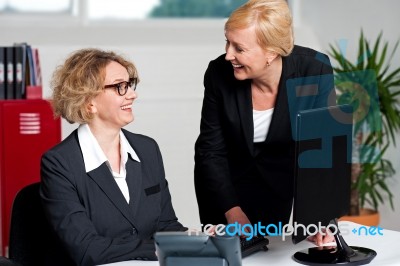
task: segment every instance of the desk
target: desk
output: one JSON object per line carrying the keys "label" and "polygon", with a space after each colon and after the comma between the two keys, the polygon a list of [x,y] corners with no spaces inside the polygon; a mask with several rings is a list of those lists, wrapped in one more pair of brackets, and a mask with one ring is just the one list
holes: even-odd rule
{"label": "desk", "polygon": [[[354,228],[359,229],[361,225],[350,222],[339,222],[339,227],[344,228],[348,231],[348,235],[342,234],[347,244],[351,246],[356,246],[367,247],[376,251],[377,255],[368,265],[390,266],[400,266],[400,258],[398,249],[400,242],[400,232],[388,230],[382,230],[383,235],[365,235],[364,231],[362,235],[356,235],[350,231]],[[277,265],[285,266],[290,265],[303,265],[296,262],[292,259],[292,256],[295,252],[315,246],[315,245],[305,240],[295,245],[291,243],[291,238],[282,241],[282,237],[269,237],[270,243],[268,246],[269,250],[266,252],[261,251],[251,255],[243,259],[242,264],[244,266],[254,266]],[[106,264],[108,266],[159,266],[158,261],[125,261],[116,263]]]}

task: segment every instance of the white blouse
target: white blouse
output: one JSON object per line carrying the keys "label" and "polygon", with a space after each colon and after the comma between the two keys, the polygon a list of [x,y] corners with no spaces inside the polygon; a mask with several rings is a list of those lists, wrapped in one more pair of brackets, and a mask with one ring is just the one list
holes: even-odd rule
{"label": "white blouse", "polygon": [[261,142],[265,141],[270,125],[274,109],[275,108],[259,111],[257,110],[253,110],[253,114],[254,134],[254,140],[253,138],[254,143]]}

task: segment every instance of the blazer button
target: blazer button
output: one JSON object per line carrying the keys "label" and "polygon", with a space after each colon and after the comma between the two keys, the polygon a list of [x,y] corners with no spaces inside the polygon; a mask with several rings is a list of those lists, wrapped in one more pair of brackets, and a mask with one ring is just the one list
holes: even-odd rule
{"label": "blazer button", "polygon": [[135,235],[137,231],[136,228],[132,228],[131,234],[134,235]]}

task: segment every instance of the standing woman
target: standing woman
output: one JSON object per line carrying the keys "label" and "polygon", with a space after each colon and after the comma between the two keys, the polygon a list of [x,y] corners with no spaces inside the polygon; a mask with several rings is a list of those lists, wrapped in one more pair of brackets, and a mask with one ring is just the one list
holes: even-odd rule
{"label": "standing woman", "polygon": [[[233,12],[225,24],[226,54],[222,55],[210,62],[204,76],[204,96],[201,116],[200,133],[195,145],[195,186],[200,215],[202,224],[223,224],[227,223],[254,224],[260,222],[264,225],[288,222],[292,206],[295,159],[290,110],[310,109],[336,104],[327,102],[329,97],[334,98],[332,69],[327,56],[311,49],[294,45],[291,15],[286,0],[251,0]],[[311,94],[301,90],[311,86],[289,86],[288,80],[300,80],[307,77],[316,77],[317,83],[312,85],[317,89]],[[297,95],[308,97],[289,97],[295,88]]]}
{"label": "standing woman", "polygon": [[54,73],[52,82],[53,94],[52,100],[55,114],[64,118],[71,123],[80,123],[79,127],[58,145],[44,154],[41,164],[41,197],[48,220],[61,241],[70,257],[76,265],[95,265],[134,259],[156,260],[155,248],[152,236],[156,231],[185,230],[175,216],[167,183],[165,177],[162,159],[158,145],[154,140],[146,136],[132,133],[122,128],[134,120],[132,108],[137,95],[135,89],[139,79],[135,65],[113,52],[102,51],[97,49],[83,49],[75,52]]}

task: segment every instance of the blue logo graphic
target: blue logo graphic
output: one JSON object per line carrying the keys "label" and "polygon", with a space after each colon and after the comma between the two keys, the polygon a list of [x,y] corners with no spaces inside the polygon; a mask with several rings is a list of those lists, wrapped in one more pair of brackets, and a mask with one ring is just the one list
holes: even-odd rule
{"label": "blue logo graphic", "polygon": [[[371,70],[338,73],[337,75],[330,74],[290,79],[286,82],[288,102],[292,132],[292,136],[295,141],[300,141],[317,139],[321,139],[321,147],[318,149],[303,151],[298,158],[299,166],[303,168],[332,168],[332,143],[333,137],[347,135],[347,162],[352,163],[359,162],[363,163],[376,161],[380,153],[377,147],[364,145],[359,147],[357,151],[361,156],[353,158],[351,153],[352,149],[353,135],[349,135],[349,125],[353,124],[353,132],[380,132],[382,127],[379,105],[379,99],[377,91],[377,81],[375,71]],[[306,119],[301,121],[303,130],[298,135],[296,131],[298,120],[297,121],[298,112],[309,109],[310,101],[317,108],[327,107],[334,105],[348,105],[352,107],[352,110],[348,110],[341,109],[340,111],[325,113],[318,117],[318,121],[307,121]],[[323,55],[318,53],[315,58],[324,63],[329,65],[329,60]],[[340,92],[336,100],[336,91]],[[323,122],[323,126],[319,125]]]}
{"label": "blue logo graphic", "polygon": [[383,234],[383,228],[382,228],[379,226],[368,226],[370,227],[365,226],[361,226],[357,228],[354,228],[350,231],[354,234],[360,236],[362,235],[367,236],[382,236]]}

